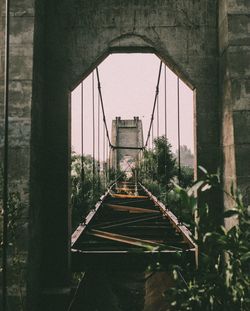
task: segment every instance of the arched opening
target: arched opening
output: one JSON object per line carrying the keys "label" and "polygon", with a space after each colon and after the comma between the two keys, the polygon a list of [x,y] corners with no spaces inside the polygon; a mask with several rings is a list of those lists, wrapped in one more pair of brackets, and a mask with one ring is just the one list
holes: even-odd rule
{"label": "arched opening", "polygon": [[[135,124],[141,121],[144,141],[138,144],[148,144],[147,149],[152,150],[156,149],[157,139],[165,136],[171,145],[170,150],[176,162],[176,173],[179,168],[190,172],[193,177],[195,144],[194,137],[194,123],[193,91],[175,74],[153,54],[113,54],[107,57],[98,67],[98,73],[95,68],[71,93],[71,133],[72,161],[72,213],[73,231],[80,222],[87,221],[88,214],[94,207],[100,196],[111,183],[118,180],[117,175],[131,168],[132,159],[130,163],[128,158],[134,156],[128,146],[135,147],[134,140],[138,139],[134,132],[127,130],[130,126],[139,131]],[[151,172],[155,174],[153,182],[158,186],[158,191],[165,190],[164,185],[161,189],[157,170]],[[114,147],[124,147],[126,152],[120,155],[110,147],[109,142]],[[154,104],[157,91],[157,107],[152,111]],[[96,287],[100,280],[97,276]],[[112,177],[112,166],[115,172]],[[93,282],[89,283],[93,290]],[[138,149],[134,154],[138,155]]]}
{"label": "arched opening", "polygon": [[[145,144],[151,119],[160,60],[155,54],[132,53],[128,54],[116,53],[108,56],[103,62],[98,65],[99,80],[98,82],[95,69],[71,92],[71,149],[80,164],[81,154],[88,163],[95,162],[94,172],[104,174],[104,166],[108,165],[110,149],[107,145],[107,134],[111,138],[111,122],[118,117],[122,119],[133,119],[136,115],[142,122],[142,130]],[[152,134],[148,143],[149,147],[153,148],[153,141],[155,137],[166,136],[177,165],[180,165],[185,172],[192,175],[196,169],[195,164],[196,136],[194,126],[195,122],[194,103],[193,105],[194,92],[164,63],[161,69],[158,88],[159,92],[157,99],[157,108],[154,113],[152,127]],[[104,107],[104,115],[101,107],[98,86],[99,81]],[[103,115],[105,118],[106,124],[103,123]],[[89,166],[89,174],[93,174]]]}
{"label": "arched opening", "polygon": [[[199,66],[192,63],[184,57],[185,53],[181,48],[176,51],[172,49],[168,51],[165,45],[155,41],[154,36],[148,35],[154,39],[149,40],[144,36],[139,36],[128,33],[112,41],[113,36],[106,42],[101,42],[96,49],[96,40],[84,50],[74,42],[67,51],[67,56],[59,51],[57,46],[50,46],[46,56],[47,62],[44,87],[47,88],[41,99],[37,93],[38,102],[43,101],[44,106],[35,106],[33,110],[33,124],[37,125],[33,129],[33,142],[32,149],[33,161],[39,163],[32,172],[32,203],[36,210],[36,214],[34,218],[42,228],[40,233],[41,243],[41,257],[37,261],[41,263],[40,281],[41,287],[45,289],[42,296],[55,296],[55,289],[60,288],[63,296],[65,287],[69,286],[70,256],[70,233],[71,226],[70,221],[71,217],[70,202],[70,168],[71,156],[70,151],[71,147],[70,136],[70,92],[85,78],[111,53],[154,53],[191,88],[197,87],[195,97],[197,102],[194,106],[195,116],[194,136],[196,144],[194,151],[198,163],[209,168],[217,168],[218,160],[218,148],[216,134],[217,128],[212,127],[216,113],[211,113],[211,118],[207,118],[208,104],[209,100],[205,95],[207,91],[213,88],[212,84],[207,85],[205,79],[199,79]],[[41,126],[42,135],[37,141],[35,136]],[[211,148],[217,152],[212,152],[212,157],[206,155]],[[49,35],[52,39],[54,34],[52,30]],[[69,54],[71,57],[70,62],[66,61]],[[39,124],[42,118],[44,121],[44,125]],[[205,129],[209,129],[208,136]],[[83,52],[85,57],[80,58]],[[216,97],[212,102],[216,101]]]}

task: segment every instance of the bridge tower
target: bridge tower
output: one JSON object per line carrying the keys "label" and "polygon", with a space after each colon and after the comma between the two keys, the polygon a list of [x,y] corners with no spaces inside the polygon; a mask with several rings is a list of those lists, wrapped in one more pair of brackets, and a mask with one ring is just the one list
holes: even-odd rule
{"label": "bridge tower", "polygon": [[113,147],[110,154],[111,160],[111,168],[116,169],[126,170],[127,172],[131,171],[131,168],[135,165],[138,160],[139,155],[141,150],[143,146],[143,131],[142,122],[137,116],[132,119],[122,120],[121,117],[116,117],[116,119],[112,121],[111,138],[111,142]]}

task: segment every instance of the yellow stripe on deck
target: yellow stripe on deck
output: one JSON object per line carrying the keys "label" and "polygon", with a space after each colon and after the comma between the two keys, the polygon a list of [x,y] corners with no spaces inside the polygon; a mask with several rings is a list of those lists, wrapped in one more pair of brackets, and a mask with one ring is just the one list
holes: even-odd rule
{"label": "yellow stripe on deck", "polygon": [[148,196],[138,195],[137,196],[135,195],[117,194],[113,194],[112,192],[111,196],[114,198],[119,198],[130,199],[128,198],[135,199],[146,199],[150,198]]}

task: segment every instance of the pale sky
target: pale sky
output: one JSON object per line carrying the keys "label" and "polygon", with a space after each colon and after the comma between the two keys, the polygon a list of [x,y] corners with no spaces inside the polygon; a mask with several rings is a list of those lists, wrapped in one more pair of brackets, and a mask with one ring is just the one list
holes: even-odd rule
{"label": "pale sky", "polygon": [[[142,120],[145,140],[147,135],[152,111],[160,62],[159,58],[153,54],[112,54],[103,61],[98,67],[99,71],[104,106],[109,132],[111,135],[111,122],[117,115],[124,119],[132,119],[136,115]],[[185,84],[180,79],[180,113],[181,135],[181,145],[187,145],[193,152],[194,148],[193,119],[193,91]],[[177,76],[167,67],[166,73],[167,97],[167,134],[169,141],[173,147],[174,152],[177,148]],[[92,75],[90,74],[83,82],[83,86],[84,94],[83,98],[84,106],[84,131],[83,135],[84,143],[84,154],[92,154],[92,141],[93,137],[92,128],[93,121],[92,106]],[[76,153],[81,153],[81,89],[80,85],[72,92],[72,127],[71,125],[72,148]],[[164,68],[163,66],[161,77],[159,99],[160,125],[160,135],[164,134]],[[98,95],[96,77],[95,73],[95,105],[96,151],[97,149],[97,101]],[[103,125],[101,113],[100,140],[100,153],[102,156]],[[156,120],[154,131],[156,136]]]}

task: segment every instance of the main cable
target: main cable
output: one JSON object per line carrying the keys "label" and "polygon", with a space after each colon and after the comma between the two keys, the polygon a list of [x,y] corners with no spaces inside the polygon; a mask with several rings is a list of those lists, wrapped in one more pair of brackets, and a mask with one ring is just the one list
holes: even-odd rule
{"label": "main cable", "polygon": [[160,61],[160,65],[159,69],[157,82],[155,95],[153,107],[151,118],[151,119],[150,123],[147,137],[145,145],[145,149],[146,148],[149,140],[150,134],[151,129],[154,118],[155,109],[156,107],[157,99],[159,92],[159,84],[161,75],[162,65],[162,61]]}
{"label": "main cable", "polygon": [[105,125],[107,138],[108,138],[109,145],[112,147],[111,141],[110,138],[108,129],[106,119],[104,107],[102,94],[101,90],[101,86],[99,74],[98,68],[97,66],[96,71],[97,79],[99,95],[100,97],[101,106],[103,115],[103,121]]}
{"label": "main cable", "polygon": [[92,151],[93,152],[92,157],[93,155],[92,164],[92,198],[93,202],[91,203],[94,203],[94,199],[95,185],[95,100],[94,83],[94,71],[92,74],[92,117],[93,125],[92,129],[93,133],[92,142],[93,146],[91,147],[93,148]]}
{"label": "main cable", "polygon": [[82,198],[84,202],[84,180],[85,176],[84,167],[84,153],[83,146],[84,140],[83,136],[84,130],[83,125],[84,127],[84,121],[83,114],[84,116],[83,97],[83,82],[81,82],[81,182]]}

